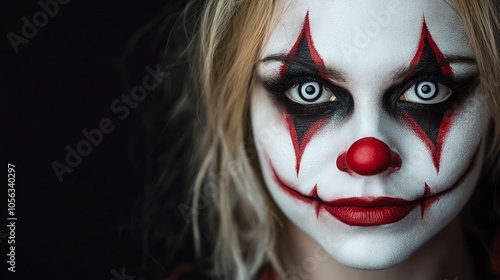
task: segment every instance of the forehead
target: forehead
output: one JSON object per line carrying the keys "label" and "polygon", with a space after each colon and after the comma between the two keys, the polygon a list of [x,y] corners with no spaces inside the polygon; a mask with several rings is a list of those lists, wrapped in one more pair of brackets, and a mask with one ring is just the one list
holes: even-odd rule
{"label": "forehead", "polygon": [[375,67],[380,74],[386,74],[398,67],[406,67],[414,55],[419,43],[424,20],[433,39],[445,57],[460,56],[473,57],[463,25],[455,8],[449,1],[439,0],[414,0],[410,1],[396,0],[329,0],[295,1],[285,1],[277,9],[274,19],[275,23],[262,57],[277,54],[287,54],[292,48],[303,27],[306,14],[308,14],[311,38],[315,48],[327,66],[332,66],[349,74],[356,73],[361,76],[368,74],[372,75]]}

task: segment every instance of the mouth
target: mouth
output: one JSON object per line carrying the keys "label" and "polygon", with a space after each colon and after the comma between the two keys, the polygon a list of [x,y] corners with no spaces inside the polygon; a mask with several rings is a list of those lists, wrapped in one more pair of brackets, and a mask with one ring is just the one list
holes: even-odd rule
{"label": "mouth", "polygon": [[317,193],[317,183],[309,194],[304,194],[291,187],[282,180],[276,171],[268,157],[266,158],[271,169],[274,180],[283,191],[293,198],[302,202],[313,205],[316,211],[316,215],[318,218],[320,210],[324,209],[335,218],[345,224],[352,226],[363,226],[361,227],[384,225],[398,222],[404,218],[417,207],[421,207],[421,218],[423,219],[426,211],[432,204],[453,190],[462,183],[471,171],[476,161],[480,145],[479,145],[474,154],[467,168],[452,186],[442,191],[433,194],[429,185],[425,182],[423,194],[421,197],[414,200],[407,200],[399,198],[387,197],[355,197],[338,199],[330,201],[325,201],[320,198]]}
{"label": "mouth", "polygon": [[394,223],[406,217],[414,208],[418,207],[419,203],[418,201],[409,201],[401,199],[385,197],[377,197],[375,198],[349,198],[336,200],[328,202],[324,202],[321,206],[334,217],[345,224],[353,226],[373,226]]}

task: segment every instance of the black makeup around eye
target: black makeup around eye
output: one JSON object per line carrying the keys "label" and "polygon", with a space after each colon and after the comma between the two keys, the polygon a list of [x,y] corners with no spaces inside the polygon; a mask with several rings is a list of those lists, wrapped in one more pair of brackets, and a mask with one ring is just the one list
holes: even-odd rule
{"label": "black makeup around eye", "polygon": [[[285,77],[281,78],[277,77],[273,77],[262,80],[265,87],[268,92],[270,97],[278,108],[285,110],[291,115],[305,119],[316,119],[316,118],[329,115],[329,116],[342,119],[348,116],[354,110],[354,102],[350,93],[345,89],[332,84],[332,83],[319,76],[314,76],[308,71],[303,74],[305,75],[296,74],[290,77]],[[326,88],[331,91],[336,98],[336,101],[327,102],[312,104],[304,104],[296,103],[286,96],[286,92],[295,86],[306,82],[316,82],[321,86]],[[323,94],[328,94],[324,92]]]}
{"label": "black makeup around eye", "polygon": [[[406,79],[402,82],[389,88],[384,95],[384,107],[388,113],[396,117],[400,115],[404,111],[421,112],[433,114],[438,113],[438,114],[443,113],[460,104],[472,91],[478,83],[478,77],[477,73],[473,73],[461,78],[450,78],[443,75],[431,75],[424,73],[416,73]],[[422,104],[400,100],[401,96],[414,85],[424,81],[428,81],[443,85],[449,88],[452,92],[451,96],[446,100],[442,102],[434,104]]]}

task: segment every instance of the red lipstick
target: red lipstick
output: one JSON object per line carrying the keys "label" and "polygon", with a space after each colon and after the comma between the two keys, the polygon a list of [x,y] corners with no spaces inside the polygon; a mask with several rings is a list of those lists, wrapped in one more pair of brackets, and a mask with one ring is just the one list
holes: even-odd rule
{"label": "red lipstick", "polygon": [[419,205],[418,201],[409,201],[397,198],[383,197],[377,197],[375,198],[350,198],[342,199],[326,202],[322,205],[332,216],[344,223],[353,226],[373,226],[394,223],[406,217],[413,209]]}

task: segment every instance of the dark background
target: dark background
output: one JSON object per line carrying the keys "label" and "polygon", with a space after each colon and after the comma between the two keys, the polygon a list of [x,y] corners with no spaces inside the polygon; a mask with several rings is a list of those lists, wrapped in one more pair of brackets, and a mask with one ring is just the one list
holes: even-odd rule
{"label": "dark background", "polygon": [[[63,5],[59,4],[59,11],[25,43],[20,43],[17,55],[7,36],[11,32],[21,36],[24,23],[21,19],[25,16],[32,24],[35,13],[43,10],[37,1],[20,1],[10,0],[0,3],[1,52],[0,63],[0,88],[3,117],[2,144],[3,174],[7,174],[7,162],[16,165],[16,273],[7,272],[7,238],[0,238],[0,279],[118,279],[113,272],[120,274],[124,268],[129,280],[141,277],[139,266],[143,251],[139,237],[134,232],[135,212],[140,211],[140,197],[145,175],[144,158],[148,152],[133,143],[141,140],[141,104],[122,120],[110,108],[113,101],[123,93],[128,94],[133,86],[142,84],[143,77],[147,75],[146,66],[153,68],[160,62],[160,54],[165,45],[169,22],[164,20],[169,13],[169,1],[150,1],[72,0]],[[109,118],[117,128],[104,136],[102,142],[69,173],[62,174],[63,181],[59,182],[51,165],[55,161],[65,165],[66,145],[75,149],[79,142],[86,139],[81,131],[95,129],[103,118]],[[6,233],[7,190],[0,194],[2,218],[0,234]]]}

